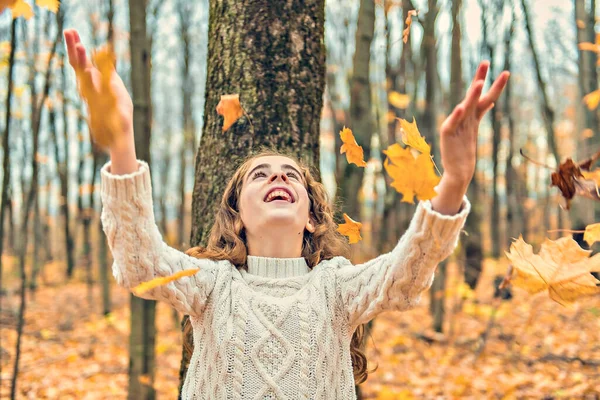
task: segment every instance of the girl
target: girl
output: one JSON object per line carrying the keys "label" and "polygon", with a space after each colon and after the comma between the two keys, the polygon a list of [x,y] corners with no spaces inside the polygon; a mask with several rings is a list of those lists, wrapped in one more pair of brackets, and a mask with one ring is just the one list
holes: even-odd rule
{"label": "girl", "polygon": [[[185,254],[167,246],[162,239],[154,220],[150,172],[147,163],[136,160],[133,137],[131,100],[117,74],[113,75],[114,88],[118,95],[123,131],[117,144],[110,148],[111,161],[102,168],[102,223],[114,258],[113,273],[118,283],[128,288],[159,276],[167,276],[183,269],[200,269],[196,274],[146,292],[145,298],[165,301],[190,318],[194,341],[194,349],[182,393],[183,399],[355,399],[354,385],[366,379],[366,360],[352,339],[358,327],[386,310],[407,310],[417,305],[422,292],[430,287],[436,266],[453,251],[470,208],[465,192],[475,171],[477,133],[480,120],[501,94],[508,78],[508,72],[501,74],[488,93],[481,96],[488,65],[485,61],[480,65],[467,95],[441,127],[440,148],[444,173],[433,200],[420,202],[407,231],[393,250],[366,263],[354,266],[345,257],[347,246],[344,238],[338,233],[323,185],[315,180],[309,170],[296,159],[272,152],[251,157],[238,168],[225,190],[206,248],[192,248]],[[99,73],[91,64],[76,32],[68,29],[65,33],[70,63],[97,82]]]}

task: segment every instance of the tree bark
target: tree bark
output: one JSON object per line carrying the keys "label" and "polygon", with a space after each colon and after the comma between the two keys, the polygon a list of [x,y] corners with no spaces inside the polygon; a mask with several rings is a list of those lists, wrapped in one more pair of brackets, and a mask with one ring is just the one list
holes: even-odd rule
{"label": "tree bark", "polygon": [[[192,207],[192,229],[190,241],[192,246],[205,245],[225,187],[235,170],[246,157],[263,146],[289,152],[318,172],[319,160],[319,129],[323,98],[325,71],[324,24],[325,13],[324,0],[282,3],[275,7],[268,0],[255,0],[240,7],[236,0],[210,0],[207,73],[203,132],[196,160]],[[221,131],[223,120],[214,110],[223,94],[239,94],[241,103],[246,113],[225,132]],[[180,374],[180,384],[184,381],[190,354],[184,351]],[[191,336],[183,339],[191,343]]]}
{"label": "tree bark", "polygon": [[[146,31],[146,0],[129,0],[130,31],[131,77],[134,110],[133,120],[134,124],[136,156],[150,164],[151,120],[151,96],[150,87],[151,65],[151,51],[149,38]],[[152,400],[156,396],[154,388],[155,362],[155,301],[146,300],[130,295],[131,320],[129,376],[128,400]]]}

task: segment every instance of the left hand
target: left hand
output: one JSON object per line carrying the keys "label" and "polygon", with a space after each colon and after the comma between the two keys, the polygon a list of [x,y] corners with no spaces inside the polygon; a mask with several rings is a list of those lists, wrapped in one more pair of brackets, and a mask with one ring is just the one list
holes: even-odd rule
{"label": "left hand", "polygon": [[477,137],[480,123],[483,117],[495,104],[507,83],[510,73],[506,70],[500,74],[487,93],[482,96],[482,92],[489,66],[489,61],[482,61],[479,66],[472,83],[462,102],[458,104],[450,115],[446,118],[441,127],[440,134],[440,154],[445,178],[459,185],[468,186],[475,172],[477,152]]}

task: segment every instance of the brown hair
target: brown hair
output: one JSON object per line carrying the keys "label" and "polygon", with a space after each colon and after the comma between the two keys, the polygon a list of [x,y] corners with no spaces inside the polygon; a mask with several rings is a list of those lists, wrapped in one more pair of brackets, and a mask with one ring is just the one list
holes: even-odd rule
{"label": "brown hair", "polygon": [[[270,150],[262,150],[258,154],[248,157],[236,171],[224,191],[206,247],[197,246],[187,250],[186,254],[198,258],[207,258],[215,260],[228,260],[237,268],[245,267],[247,256],[244,228],[240,217],[238,204],[245,176],[254,160],[260,157],[269,156],[284,156],[296,161],[299,166],[304,177],[310,203],[310,213],[314,220],[316,230],[312,233],[305,230],[302,251],[302,255],[311,269],[323,260],[327,260],[337,256],[349,256],[349,246],[345,237],[337,231],[337,225],[334,221],[334,208],[337,209],[337,205],[330,205],[329,198],[323,184],[316,180],[307,165],[301,162],[294,156],[282,152]],[[364,325],[360,325],[355,331],[351,340],[350,349],[354,376],[356,384],[364,382],[368,376],[367,365],[367,359],[362,350],[362,344],[365,332]],[[187,319],[184,328],[184,347],[192,354],[194,345],[185,339],[191,333],[191,325]]]}

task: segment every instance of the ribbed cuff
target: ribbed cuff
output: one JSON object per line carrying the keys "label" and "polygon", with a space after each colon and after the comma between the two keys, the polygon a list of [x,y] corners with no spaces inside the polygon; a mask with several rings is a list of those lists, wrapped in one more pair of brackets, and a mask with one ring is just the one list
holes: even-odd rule
{"label": "ribbed cuff", "polygon": [[138,170],[132,173],[119,175],[110,173],[111,161],[107,162],[101,169],[101,192],[102,196],[118,200],[129,200],[136,196],[151,194],[152,189],[151,184],[151,178],[148,164],[144,161],[138,159]]}
{"label": "ribbed cuff", "polygon": [[471,205],[468,199],[465,195],[458,213],[451,215],[445,215],[433,210],[431,201],[420,201],[416,211],[416,226],[425,231],[430,231],[437,241],[438,240],[443,243],[456,237],[462,228],[471,209]]}

